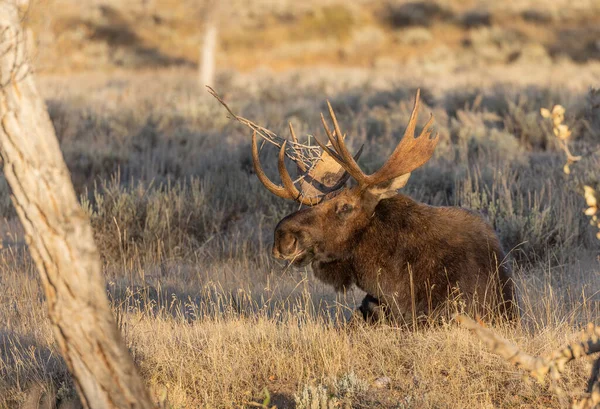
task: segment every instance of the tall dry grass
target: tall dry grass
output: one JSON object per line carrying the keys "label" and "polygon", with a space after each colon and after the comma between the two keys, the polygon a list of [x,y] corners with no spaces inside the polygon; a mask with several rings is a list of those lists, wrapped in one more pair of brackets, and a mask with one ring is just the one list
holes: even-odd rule
{"label": "tall dry grass", "polygon": [[[195,87],[195,72],[174,71],[163,73],[45,77],[40,81],[74,182],[92,222],[105,264],[109,295],[122,332],[156,400],[171,408],[246,406],[252,402],[283,407],[302,407],[308,399],[355,407],[560,407],[560,402],[542,385],[524,382],[520,372],[491,353],[471,335],[451,322],[425,326],[415,331],[386,326],[370,327],[349,320],[362,295],[358,290],[339,295],[314,279],[309,269],[289,270],[269,258],[272,230],[278,220],[297,207],[270,196],[255,179],[251,165],[248,133],[228,120],[220,106]],[[570,177],[598,178],[596,107],[590,106],[584,84],[597,68],[579,68],[579,84],[561,87],[544,86],[542,76],[524,87],[515,67],[506,67],[501,85],[475,72],[455,77],[456,87],[441,78],[421,78],[424,102],[436,115],[441,141],[434,160],[413,175],[405,193],[430,204],[465,206],[484,213],[498,231],[512,264],[523,310],[523,321],[517,325],[499,323],[494,330],[529,351],[542,354],[568,343],[585,322],[598,320],[600,280],[595,233],[582,211],[586,202],[562,171],[563,155],[539,114],[539,108],[559,103],[566,107],[566,121],[576,136],[573,151],[585,153],[584,164]],[[328,96],[354,145],[365,143],[364,168],[377,168],[400,136],[409,114],[415,81],[392,73],[344,71],[276,76],[264,75],[221,77],[217,87],[238,113],[281,133],[292,120],[299,136],[319,131],[318,114]],[[63,362],[57,354],[45,316],[43,297],[9,204],[0,201],[3,244],[0,255],[0,322],[4,323],[0,339],[0,408],[19,407],[41,389],[58,404],[73,404],[74,389]],[[574,364],[563,381],[563,389],[583,390],[588,372],[583,362]],[[269,173],[275,175],[274,161],[265,161]],[[2,199],[9,193],[1,182]],[[378,75],[379,82],[363,81]]]}
{"label": "tall dry grass", "polygon": [[[296,290],[238,288],[229,292],[219,284],[207,284],[189,296],[160,285],[146,286],[113,283],[109,286],[120,327],[142,373],[157,400],[166,396],[167,407],[239,407],[251,402],[263,402],[265,387],[278,407],[292,407],[295,396],[300,396],[305,385],[324,385],[329,396],[357,407],[397,407],[398,402],[408,407],[460,407],[467,405],[478,407],[560,407],[557,397],[540,384],[524,382],[521,372],[486,350],[470,333],[449,322],[411,332],[399,328],[344,324],[350,306],[359,301],[352,294],[336,299],[332,294],[314,289],[319,286],[308,277],[296,282]],[[40,302],[32,303],[39,291],[27,287],[35,272],[25,275],[3,273],[14,300],[12,313],[3,308],[3,319],[10,317],[10,332],[4,335],[2,346],[2,407],[15,407],[27,397],[32,386],[41,383],[56,393],[59,403],[72,398],[74,391],[62,361],[56,354]],[[558,294],[549,282],[535,284],[519,279],[519,287],[527,286],[528,290],[521,299],[527,311],[523,326],[498,325],[494,331],[516,342],[523,349],[541,354],[548,353],[572,340],[584,321],[598,316],[598,306],[589,300],[592,294],[571,301]],[[566,390],[583,390],[589,370],[582,361],[569,367],[561,386]],[[350,396],[337,395],[336,384],[351,373],[367,387]],[[383,378],[390,378],[382,389],[376,385]]]}

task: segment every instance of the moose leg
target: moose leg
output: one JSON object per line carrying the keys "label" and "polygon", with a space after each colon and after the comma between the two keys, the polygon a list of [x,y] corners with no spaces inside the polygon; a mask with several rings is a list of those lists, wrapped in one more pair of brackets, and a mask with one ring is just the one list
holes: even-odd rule
{"label": "moose leg", "polygon": [[386,309],[385,307],[378,299],[368,294],[363,298],[361,305],[358,309],[358,311],[366,322],[371,323],[381,322],[383,320],[387,318]]}

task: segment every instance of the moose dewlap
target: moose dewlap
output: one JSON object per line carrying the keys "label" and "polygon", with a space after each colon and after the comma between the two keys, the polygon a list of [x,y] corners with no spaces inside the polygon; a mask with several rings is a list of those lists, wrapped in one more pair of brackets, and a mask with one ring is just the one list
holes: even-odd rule
{"label": "moose dewlap", "polygon": [[[321,149],[321,157],[309,168],[297,161],[301,179],[300,189],[296,187],[284,164],[286,142],[282,144],[278,159],[278,169],[284,186],[279,186],[268,179],[260,164],[255,131],[252,138],[252,153],[255,172],[264,186],[275,195],[310,206],[287,216],[278,223],[274,235],[273,256],[299,266],[310,264],[316,277],[342,291],[355,285],[367,293],[359,309],[366,320],[384,318],[411,323],[416,319],[444,315],[454,312],[457,306],[487,318],[514,315],[516,310],[510,272],[504,261],[505,256],[497,236],[491,226],[476,213],[458,207],[435,207],[417,202],[396,191],[406,185],[412,171],[423,165],[431,158],[439,139],[437,135],[431,139],[433,115],[416,138],[415,131],[419,107],[419,91],[405,134],[385,164],[372,175],[364,174],[356,162],[361,151],[354,158],[346,146],[334,112],[328,103],[334,131],[330,130],[323,116],[322,122],[330,143],[324,145],[315,138]],[[351,187],[344,186],[350,177],[356,183]],[[290,125],[293,140],[298,141]]]}

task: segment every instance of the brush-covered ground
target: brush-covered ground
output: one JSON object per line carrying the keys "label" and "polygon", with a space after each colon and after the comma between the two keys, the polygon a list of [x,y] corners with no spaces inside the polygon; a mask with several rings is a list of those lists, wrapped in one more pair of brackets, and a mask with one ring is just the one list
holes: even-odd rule
{"label": "brush-covered ground", "polygon": [[[546,386],[523,378],[523,373],[490,352],[470,333],[450,321],[413,330],[388,326],[345,325],[363,295],[358,289],[341,295],[315,280],[310,269],[289,269],[269,257],[276,221],[298,207],[266,192],[252,171],[249,130],[226,117],[226,111],[198,83],[194,66],[202,30],[186,2],[131,2],[131,9],[110,0],[93,9],[65,0],[56,13],[35,15],[51,0],[32,9],[27,21],[38,36],[38,80],[77,191],[90,217],[103,258],[109,297],[128,346],[154,398],[170,408],[248,407],[252,402],[285,408],[448,408],[453,407],[558,408],[562,403]],[[596,184],[600,175],[600,93],[590,89],[600,81],[600,66],[595,41],[597,10],[569,1],[546,11],[534,1],[519,2],[520,6],[482,8],[483,2],[356,2],[348,23],[335,0],[325,2],[338,8],[314,13],[282,1],[278,12],[264,15],[264,6],[227,23],[233,28],[223,31],[216,88],[235,112],[284,136],[291,120],[298,135],[323,137],[319,116],[329,98],[353,148],[366,144],[360,165],[374,171],[390,154],[404,131],[418,86],[422,96],[421,127],[432,111],[441,141],[432,160],[413,174],[404,192],[428,204],[462,206],[482,212],[498,232],[513,267],[524,315],[521,324],[497,324],[493,329],[533,354],[545,354],[573,340],[588,321],[600,324],[600,271],[597,232],[584,214],[583,184]],[[74,386],[54,343],[35,269],[28,255],[4,178],[0,182],[0,408],[76,407]],[[563,171],[564,157],[540,108],[564,105],[567,124],[573,132],[572,151],[583,156],[567,176]],[[570,364],[561,385],[574,396],[584,391],[590,367],[581,361]],[[267,146],[261,154],[268,173],[277,181],[275,150]],[[439,6],[423,16],[422,4]],[[81,69],[102,69],[106,72],[76,72]],[[131,71],[148,66],[165,69]]]}
{"label": "brush-covered ground", "polygon": [[[358,290],[338,295],[314,279],[309,269],[291,270],[269,258],[272,230],[280,218],[298,207],[268,194],[252,172],[248,129],[228,119],[225,110],[196,83],[194,72],[175,71],[140,74],[41,76],[38,82],[43,93],[75,185],[91,218],[104,261],[110,299],[131,352],[156,399],[166,396],[168,407],[237,407],[264,400],[266,389],[277,407],[299,407],[313,395],[358,407],[559,407],[560,402],[540,384],[524,381],[522,373],[486,350],[473,335],[452,322],[412,331],[386,326],[345,326],[346,320],[362,296]],[[417,84],[421,86],[424,103],[421,126],[432,111],[442,139],[433,159],[414,174],[404,192],[419,200],[436,205],[464,206],[483,212],[498,232],[513,265],[524,312],[522,325],[499,325],[494,329],[532,353],[546,353],[573,339],[586,321],[598,322],[600,277],[595,232],[582,211],[585,206],[580,184],[598,179],[598,157],[595,151],[600,133],[598,94],[588,91],[585,79],[599,75],[599,67],[567,64],[540,71],[526,84],[527,67],[513,67],[501,73],[507,81],[495,81],[471,71],[468,76],[404,78],[374,71],[349,70],[307,70],[278,75],[255,74],[221,78],[216,87],[236,112],[285,135],[287,121],[294,122],[297,134],[323,136],[318,117],[329,97],[354,147],[365,144],[362,166],[372,170],[381,164],[399,140],[409,115]],[[40,384],[61,402],[74,395],[72,384],[54,345],[36,272],[28,255],[3,181],[0,209],[3,219],[4,248],[0,252],[0,320],[3,324],[0,347],[0,407],[13,408],[36,399]],[[563,173],[564,154],[558,150],[549,124],[539,115],[540,107],[549,107],[560,102],[567,110],[566,121],[575,134],[572,150],[585,155],[568,176]],[[582,361],[569,366],[565,387],[577,393],[583,391],[588,369]],[[263,164],[275,179],[275,149],[263,150]],[[562,76],[574,78],[576,72],[580,81],[563,86]]]}

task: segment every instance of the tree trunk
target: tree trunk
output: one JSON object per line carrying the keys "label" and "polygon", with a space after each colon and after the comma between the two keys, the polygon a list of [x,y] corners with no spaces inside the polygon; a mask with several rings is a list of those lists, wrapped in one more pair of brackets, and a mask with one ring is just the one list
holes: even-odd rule
{"label": "tree trunk", "polygon": [[89,408],[150,408],[154,407],[147,391],[122,340],[109,306],[101,270],[101,264],[89,221],[79,205],[44,102],[37,92],[27,61],[26,43],[19,21],[16,6],[5,0],[0,0],[0,151],[6,178],[12,189],[14,205],[25,230],[27,243],[40,274],[55,337],[65,360],[74,377],[83,405]]}

